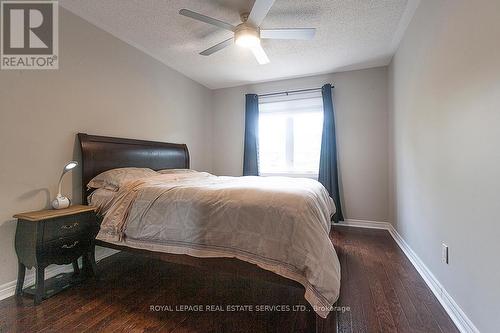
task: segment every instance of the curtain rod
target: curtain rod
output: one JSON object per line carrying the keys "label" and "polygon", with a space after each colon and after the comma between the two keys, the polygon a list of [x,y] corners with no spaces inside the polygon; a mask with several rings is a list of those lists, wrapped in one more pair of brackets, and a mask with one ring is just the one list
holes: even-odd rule
{"label": "curtain rod", "polygon": [[[283,95],[287,96],[290,94],[300,93],[307,92],[317,91],[321,91],[322,87],[318,87],[320,88],[313,88],[297,90],[287,91],[271,93],[264,94],[260,94],[257,96],[262,97],[266,97],[279,95]],[[334,86],[332,83],[332,88],[334,88]]]}

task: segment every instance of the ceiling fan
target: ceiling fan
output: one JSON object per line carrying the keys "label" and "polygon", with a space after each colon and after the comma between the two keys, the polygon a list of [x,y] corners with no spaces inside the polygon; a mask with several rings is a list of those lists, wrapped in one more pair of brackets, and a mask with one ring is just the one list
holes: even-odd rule
{"label": "ceiling fan", "polygon": [[181,9],[178,13],[184,16],[213,25],[220,28],[234,32],[234,37],[230,38],[207,49],[201,52],[199,55],[208,56],[230,45],[234,43],[240,46],[245,47],[251,50],[260,65],[269,63],[269,58],[260,44],[261,39],[285,39],[308,40],[313,39],[315,34],[316,28],[292,28],[270,29],[261,29],[260,25],[270,10],[275,0],[255,0],[252,10],[248,13],[242,13],[240,16],[242,23],[236,26],[226,22],[197,13],[187,9]]}

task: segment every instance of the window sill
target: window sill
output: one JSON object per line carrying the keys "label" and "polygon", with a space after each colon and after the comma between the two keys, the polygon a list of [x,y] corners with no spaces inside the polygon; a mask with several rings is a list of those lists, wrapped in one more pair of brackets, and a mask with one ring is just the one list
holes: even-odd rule
{"label": "window sill", "polygon": [[318,180],[318,174],[302,173],[261,173],[260,176],[265,176],[263,177],[272,176],[286,177],[301,178],[308,178],[316,180]]}

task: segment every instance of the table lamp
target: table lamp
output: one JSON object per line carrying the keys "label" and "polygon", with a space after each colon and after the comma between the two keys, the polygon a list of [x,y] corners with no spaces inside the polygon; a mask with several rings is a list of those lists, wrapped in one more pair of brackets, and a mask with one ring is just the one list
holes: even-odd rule
{"label": "table lamp", "polygon": [[70,206],[70,200],[66,197],[61,194],[61,188],[63,177],[67,172],[75,168],[78,164],[78,162],[74,161],[70,161],[70,162],[66,164],[60,177],[58,187],[58,193],[56,197],[52,202],[52,207],[55,209],[61,209],[66,208]]}

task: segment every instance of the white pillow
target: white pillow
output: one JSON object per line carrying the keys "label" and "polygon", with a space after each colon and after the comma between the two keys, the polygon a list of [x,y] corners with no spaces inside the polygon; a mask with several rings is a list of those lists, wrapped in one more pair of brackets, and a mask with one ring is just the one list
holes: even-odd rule
{"label": "white pillow", "polygon": [[117,191],[121,186],[127,182],[158,175],[157,171],[147,168],[142,168],[128,167],[126,168],[122,168],[112,169],[104,172],[98,175],[91,180],[87,185],[88,188],[105,188],[109,190]]}

